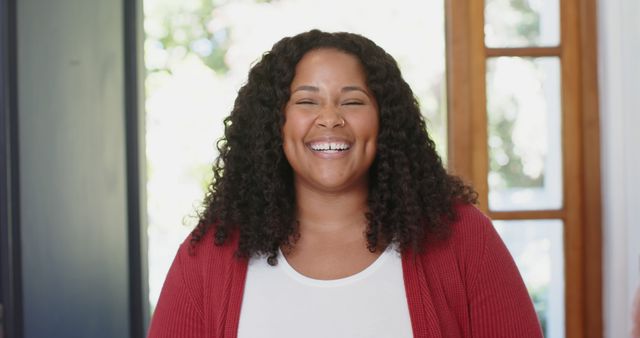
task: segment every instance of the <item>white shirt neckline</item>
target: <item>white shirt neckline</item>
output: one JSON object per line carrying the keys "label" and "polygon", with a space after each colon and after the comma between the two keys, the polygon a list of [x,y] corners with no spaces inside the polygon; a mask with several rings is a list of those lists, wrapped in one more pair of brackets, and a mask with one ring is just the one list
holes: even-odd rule
{"label": "white shirt neckline", "polygon": [[317,287],[338,287],[348,285],[359,281],[366,278],[379,269],[379,267],[383,265],[389,255],[391,255],[394,251],[395,246],[391,243],[376,260],[363,270],[352,275],[343,278],[327,280],[315,279],[304,275],[297,271],[290,265],[280,249],[278,249],[279,258],[277,268],[282,269],[287,276],[300,283],[308,286]]}

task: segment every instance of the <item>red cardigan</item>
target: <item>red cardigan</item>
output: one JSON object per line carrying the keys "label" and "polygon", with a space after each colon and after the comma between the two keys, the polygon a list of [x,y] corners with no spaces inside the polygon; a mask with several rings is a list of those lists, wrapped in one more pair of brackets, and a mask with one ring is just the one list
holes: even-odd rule
{"label": "red cardigan", "polygon": [[[451,337],[516,337],[521,338],[542,336],[538,320],[525,286],[512,258],[488,218],[473,206],[461,206],[457,208],[458,219],[452,226],[452,235],[447,240],[432,244],[420,255],[415,255],[408,251],[402,253],[403,275],[414,337],[418,338]],[[212,230],[197,245],[195,254],[190,255],[188,238],[181,246],[166,278],[150,327],[148,337],[194,338],[199,337],[236,338],[244,286],[247,269],[247,260],[240,260],[233,257],[237,244],[237,236],[223,246],[213,246]]]}

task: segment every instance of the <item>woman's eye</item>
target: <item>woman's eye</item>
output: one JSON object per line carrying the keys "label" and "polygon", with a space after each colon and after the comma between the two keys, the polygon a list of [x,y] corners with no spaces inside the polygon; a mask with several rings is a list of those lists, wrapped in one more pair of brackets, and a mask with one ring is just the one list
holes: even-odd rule
{"label": "woman's eye", "polygon": [[363,105],[363,102],[359,101],[347,101],[342,104],[344,105]]}
{"label": "woman's eye", "polygon": [[315,104],[315,102],[311,100],[300,100],[296,102],[296,104],[300,104],[304,105]]}

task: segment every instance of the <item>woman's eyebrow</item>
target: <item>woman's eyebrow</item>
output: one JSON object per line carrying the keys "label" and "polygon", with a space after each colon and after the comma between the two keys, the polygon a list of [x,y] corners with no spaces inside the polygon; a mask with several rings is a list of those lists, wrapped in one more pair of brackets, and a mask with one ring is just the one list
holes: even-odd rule
{"label": "woman's eyebrow", "polygon": [[[370,96],[370,94],[367,90],[362,87],[355,85],[351,85],[353,86],[346,86],[341,89],[341,93],[345,93],[353,91],[359,91],[363,93],[368,96]],[[290,93],[295,93],[299,91],[308,91],[316,93],[320,92],[320,91],[319,87],[314,86],[310,85],[301,85],[297,87]]]}
{"label": "woman's eyebrow", "polygon": [[298,91],[306,91],[319,92],[319,88],[314,86],[308,85],[301,85],[294,89],[292,93],[294,93]]}
{"label": "woman's eyebrow", "polygon": [[359,86],[346,86],[341,89],[341,92],[358,91],[360,91],[368,95],[369,95],[368,91],[363,88]]}

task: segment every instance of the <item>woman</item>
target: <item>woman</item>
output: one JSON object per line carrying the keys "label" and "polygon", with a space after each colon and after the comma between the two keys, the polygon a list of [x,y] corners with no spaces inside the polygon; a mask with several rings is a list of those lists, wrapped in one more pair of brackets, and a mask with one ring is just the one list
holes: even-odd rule
{"label": "woman", "polygon": [[392,57],[365,37],[348,33],[327,33],[315,30],[279,41],[250,71],[247,83],[240,89],[233,110],[225,122],[225,137],[218,147],[220,152],[199,225],[181,247],[167,277],[150,328],[149,337],[542,337],[530,299],[513,261],[488,219],[473,206],[477,195],[458,179],[447,174],[427,133],[417,103]]}

